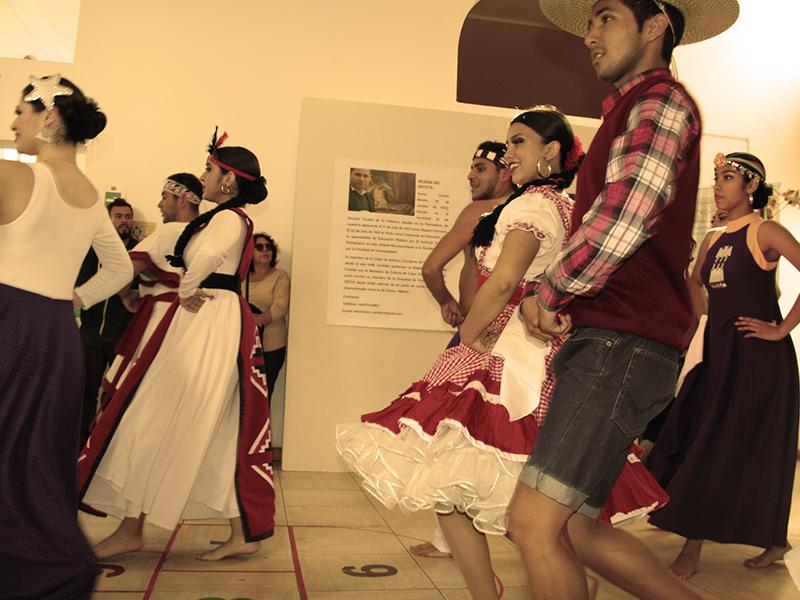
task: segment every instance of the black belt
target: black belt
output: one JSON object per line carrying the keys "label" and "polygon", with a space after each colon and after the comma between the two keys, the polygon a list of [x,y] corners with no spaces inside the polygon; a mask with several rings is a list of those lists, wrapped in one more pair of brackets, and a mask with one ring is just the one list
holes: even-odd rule
{"label": "black belt", "polygon": [[238,294],[241,294],[241,282],[238,275],[231,275],[215,273],[211,273],[206,279],[202,281],[199,287],[204,288],[222,289],[232,291]]}

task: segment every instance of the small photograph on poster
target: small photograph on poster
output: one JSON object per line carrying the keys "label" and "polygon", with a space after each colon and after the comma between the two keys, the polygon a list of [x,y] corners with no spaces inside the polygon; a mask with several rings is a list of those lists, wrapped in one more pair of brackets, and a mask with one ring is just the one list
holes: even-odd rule
{"label": "small photograph on poster", "polygon": [[416,174],[412,173],[370,169],[351,165],[350,170],[348,204],[348,211],[367,211],[371,212],[413,216],[415,212],[416,198]]}
{"label": "small photograph on poster", "polygon": [[153,233],[158,225],[155,222],[141,221],[136,220],[131,231],[131,236],[136,239],[141,241]]}

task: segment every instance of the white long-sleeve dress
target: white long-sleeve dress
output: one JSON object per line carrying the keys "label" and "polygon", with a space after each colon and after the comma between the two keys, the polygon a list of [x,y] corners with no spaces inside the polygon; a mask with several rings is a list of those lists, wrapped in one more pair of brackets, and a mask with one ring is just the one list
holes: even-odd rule
{"label": "white long-sleeve dress", "polygon": [[[170,530],[183,518],[231,518],[239,515],[234,486],[236,447],[239,424],[239,377],[237,359],[239,350],[241,317],[238,294],[229,290],[207,289],[212,296],[196,314],[178,307],[158,352],[141,381],[98,466],[83,498],[85,504],[120,518],[145,515],[148,522]],[[211,273],[236,275],[247,231],[245,221],[233,211],[221,211],[191,239],[184,252],[187,270],[181,281],[179,296],[189,297]]]}

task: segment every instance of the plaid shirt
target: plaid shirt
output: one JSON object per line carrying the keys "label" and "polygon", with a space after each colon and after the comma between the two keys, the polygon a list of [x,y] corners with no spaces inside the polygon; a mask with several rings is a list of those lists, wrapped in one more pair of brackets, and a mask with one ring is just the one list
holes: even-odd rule
{"label": "plaid shirt", "polygon": [[[565,308],[575,295],[592,297],[602,288],[612,273],[654,233],[654,228],[673,198],[672,183],[676,180],[683,152],[700,134],[700,122],[689,99],[683,91],[672,86],[656,85],[646,91],[630,112],[627,131],[615,139],[611,148],[606,173],[606,186],[584,217],[580,228],[576,230],[567,246],[545,272],[545,276],[538,287],[539,303],[546,309],[555,311]],[[628,91],[652,75],[664,71],[652,70],[635,76],[603,101],[602,114],[607,115]]]}

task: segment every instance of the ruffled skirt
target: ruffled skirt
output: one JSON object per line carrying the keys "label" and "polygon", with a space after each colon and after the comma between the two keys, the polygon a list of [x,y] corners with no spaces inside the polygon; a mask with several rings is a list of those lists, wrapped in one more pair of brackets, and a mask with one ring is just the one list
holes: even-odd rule
{"label": "ruffled skirt", "polygon": [[[527,342],[523,361],[516,359],[521,348],[507,345],[505,331],[491,353],[480,353],[464,345],[446,349],[423,378],[411,386],[384,410],[362,416],[362,423],[340,425],[337,429],[337,448],[352,470],[362,478],[364,488],[388,508],[400,507],[404,512],[431,509],[448,514],[454,510],[467,514],[480,532],[503,535],[507,530],[506,512],[520,473],[535,443],[546,408],[547,393],[540,399],[540,390],[550,385],[544,368],[554,350]],[[601,515],[604,520],[617,524],[636,518],[666,504],[668,497],[633,451]],[[516,319],[509,320],[509,328],[521,327]],[[503,386],[514,390],[514,394],[503,393]],[[511,349],[513,354],[497,353]]]}

